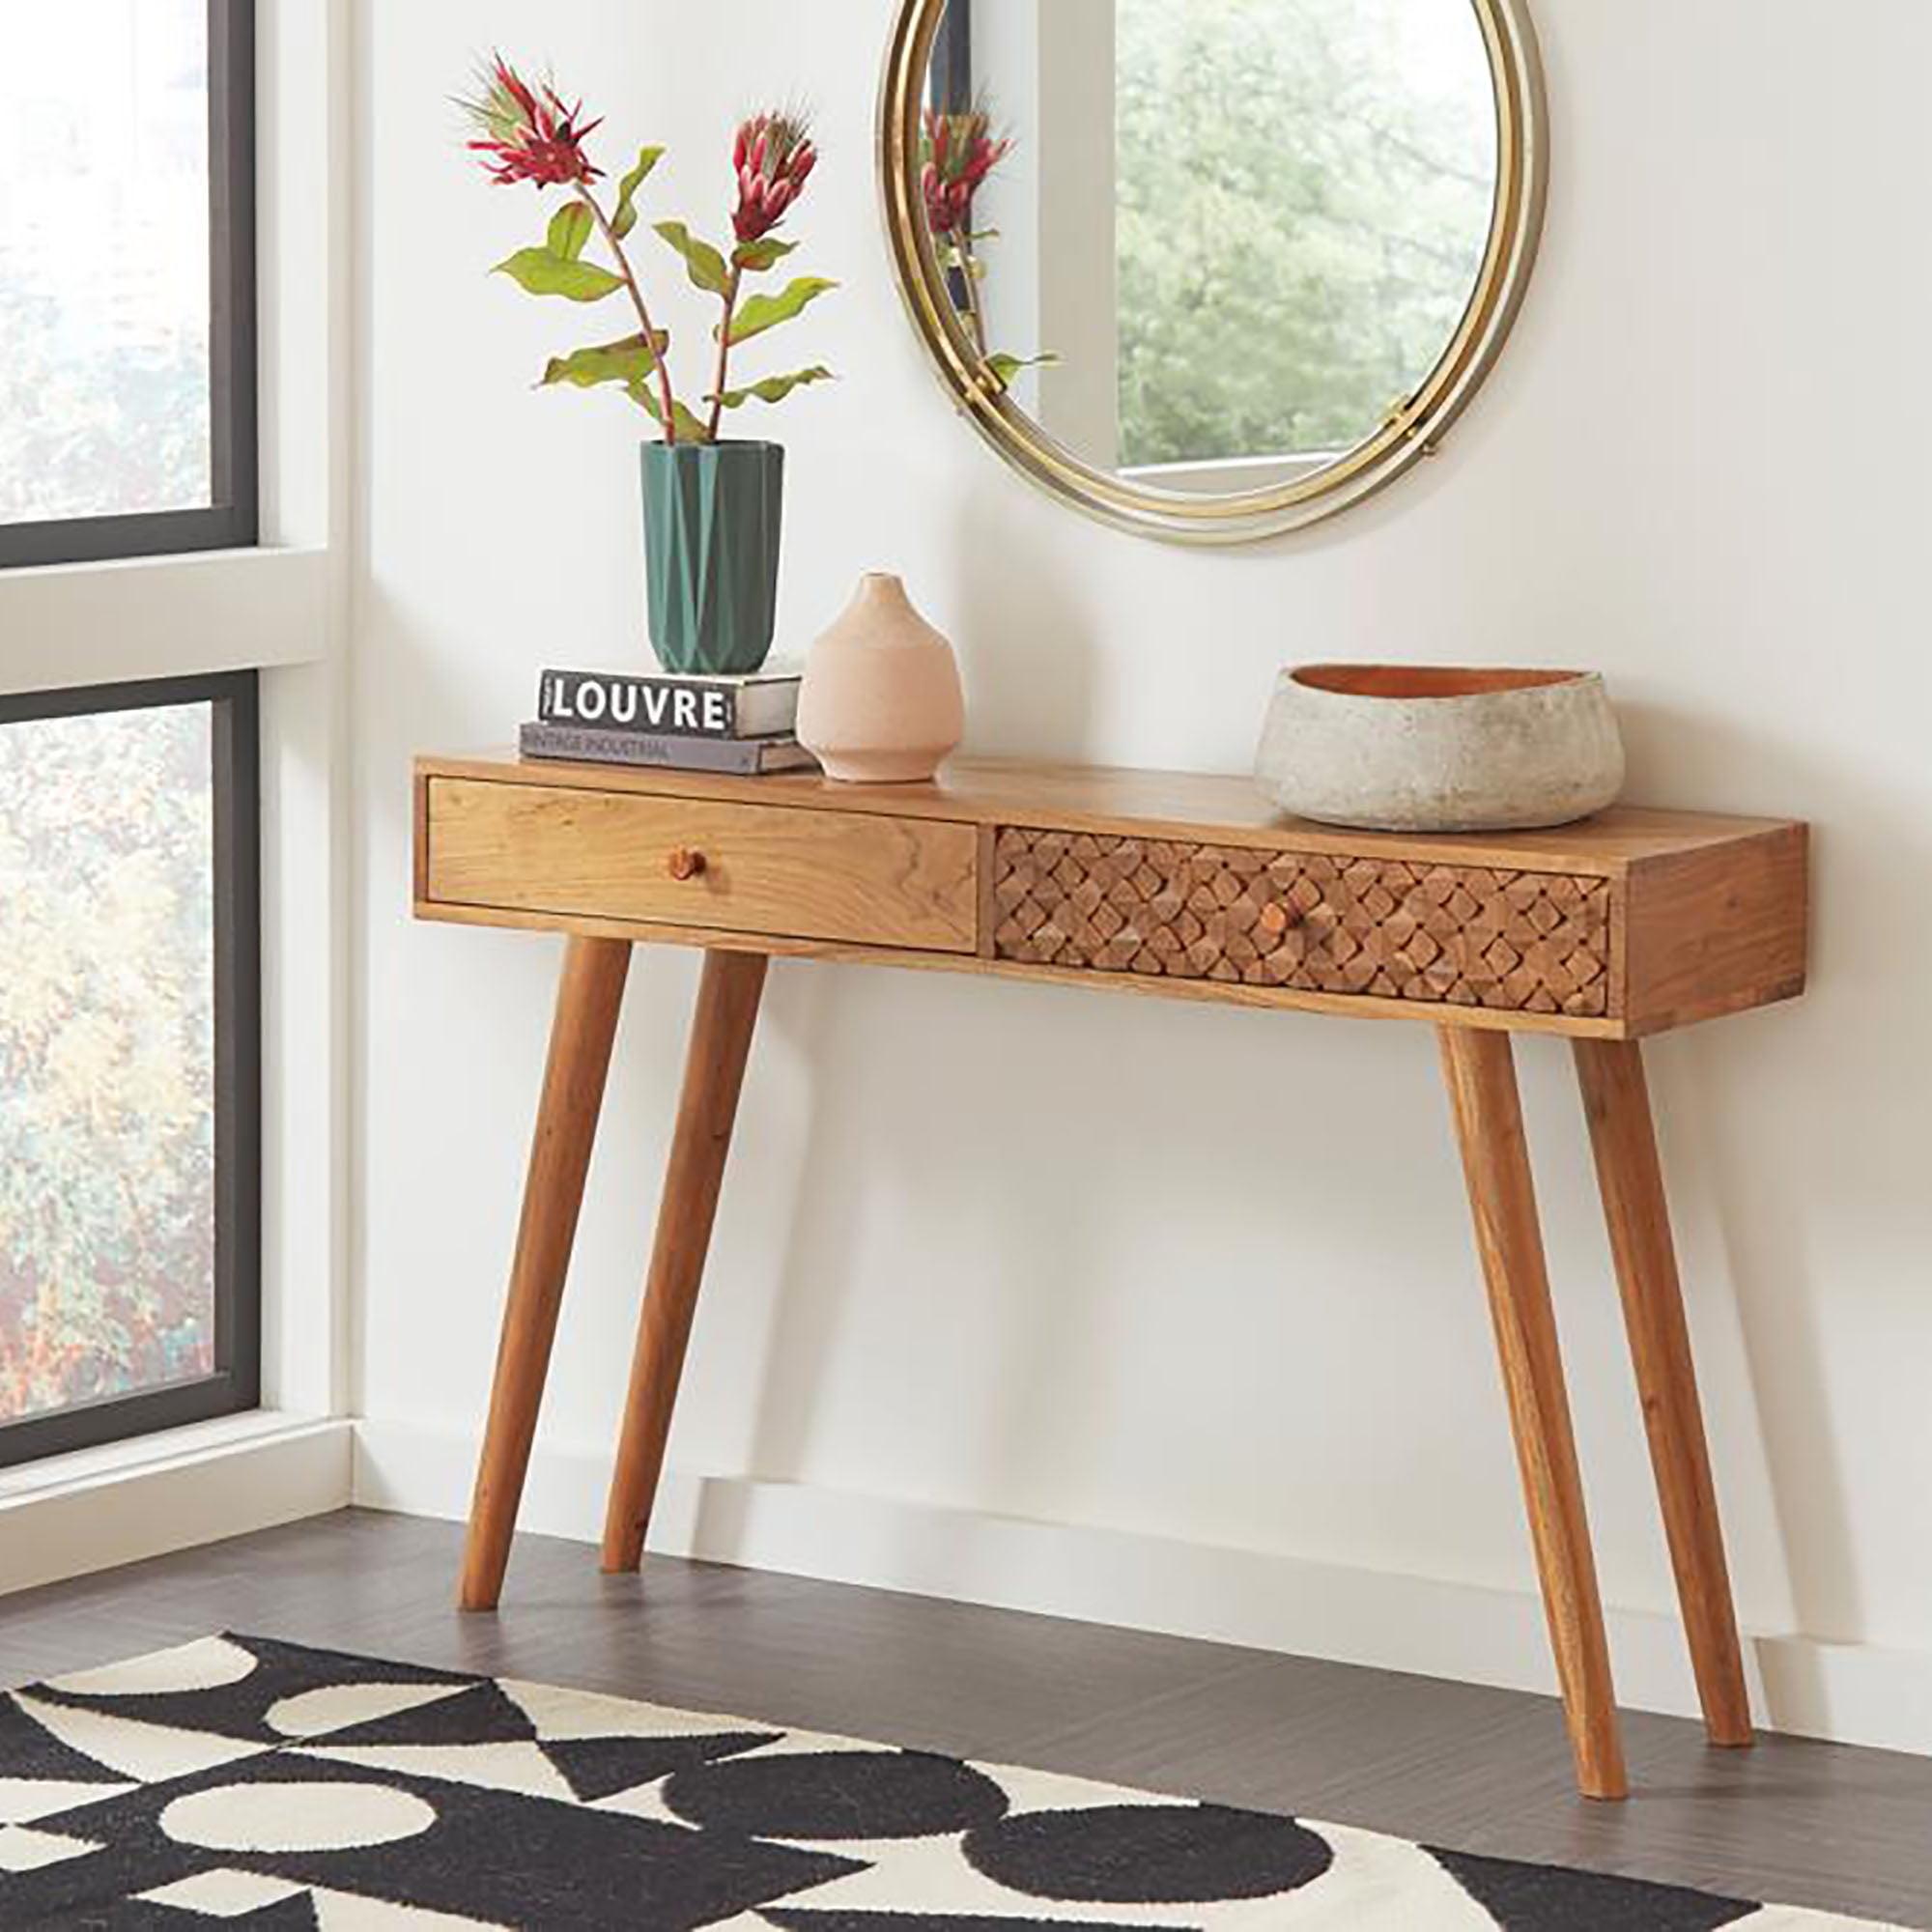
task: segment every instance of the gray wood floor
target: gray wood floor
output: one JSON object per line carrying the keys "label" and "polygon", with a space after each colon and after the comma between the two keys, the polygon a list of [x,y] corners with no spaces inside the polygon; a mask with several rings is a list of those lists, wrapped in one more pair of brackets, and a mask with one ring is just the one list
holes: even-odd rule
{"label": "gray wood floor", "polygon": [[1623,1806],[1589,1804],[1574,1796],[1559,1713],[1550,1699],[741,1570],[653,1559],[643,1580],[602,1578],[590,1548],[529,1536],[520,1540],[502,1612],[465,1619],[451,1608],[461,1533],[454,1525],[352,1512],[0,1601],[0,1682],[18,1684],[226,1629],[412,1662],[520,1676],[1304,1815],[1479,1853],[1561,1863],[1932,1927],[1932,1760],[1775,1738],[1747,1753],[1708,1751],[1694,1724],[1634,1714],[1626,1719],[1634,1798]]}

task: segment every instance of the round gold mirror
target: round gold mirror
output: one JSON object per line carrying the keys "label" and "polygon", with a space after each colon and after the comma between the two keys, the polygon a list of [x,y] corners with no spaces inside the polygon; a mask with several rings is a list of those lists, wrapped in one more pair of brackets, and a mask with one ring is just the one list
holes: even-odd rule
{"label": "round gold mirror", "polygon": [[1196,542],[1246,541],[1306,525],[1364,498],[1435,448],[1495,359],[1521,299],[1540,233],[1548,162],[1540,65],[1523,0],[903,0],[887,59],[880,155],[888,229],[902,295],[943,379],[979,430],[1022,472],[1092,515],[1145,533]]}

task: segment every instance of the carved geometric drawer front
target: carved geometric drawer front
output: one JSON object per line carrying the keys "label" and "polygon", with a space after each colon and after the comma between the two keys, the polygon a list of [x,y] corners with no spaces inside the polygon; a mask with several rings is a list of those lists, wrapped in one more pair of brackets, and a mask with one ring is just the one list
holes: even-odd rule
{"label": "carved geometric drawer front", "polygon": [[996,958],[1018,963],[1591,1018],[1610,1012],[1611,887],[1602,878],[1005,828],[995,841]]}

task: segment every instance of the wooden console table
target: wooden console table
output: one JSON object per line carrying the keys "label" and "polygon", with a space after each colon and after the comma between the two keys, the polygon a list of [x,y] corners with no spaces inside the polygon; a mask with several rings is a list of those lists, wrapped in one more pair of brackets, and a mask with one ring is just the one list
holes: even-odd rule
{"label": "wooden console table", "polygon": [[1243,780],[962,761],[935,786],[845,787],[811,777],[748,780],[497,760],[425,758],[416,767],[415,911],[427,919],[569,934],[461,1583],[466,1608],[493,1608],[502,1587],[633,944],[689,945],[706,952],[607,1520],[604,1568],[639,1566],[768,960],[800,957],[938,969],[1340,1015],[1427,1020],[1438,1030],[1579,1785],[1592,1798],[1627,1790],[1607,1649],[1514,1069],[1512,1033],[1569,1036],[1576,1053],[1668,1542],[1707,1727],[1714,1744],[1747,1745],[1750,1722],[1726,1566],[1638,1041],[1648,1035],[1796,996],[1805,978],[1807,881],[1805,828],[1790,823],[1620,809],[1567,830],[1506,836],[1419,838],[1336,832],[1278,816]]}

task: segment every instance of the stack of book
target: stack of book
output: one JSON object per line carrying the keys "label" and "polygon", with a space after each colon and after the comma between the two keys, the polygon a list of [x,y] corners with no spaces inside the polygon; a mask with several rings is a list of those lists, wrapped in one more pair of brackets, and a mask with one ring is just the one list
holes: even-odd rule
{"label": "stack of book", "polygon": [[597,762],[752,776],[813,769],[815,762],[794,736],[801,673],[781,670],[740,676],[630,676],[569,670],[545,670],[540,681],[538,719],[522,726],[519,749],[525,758]]}

